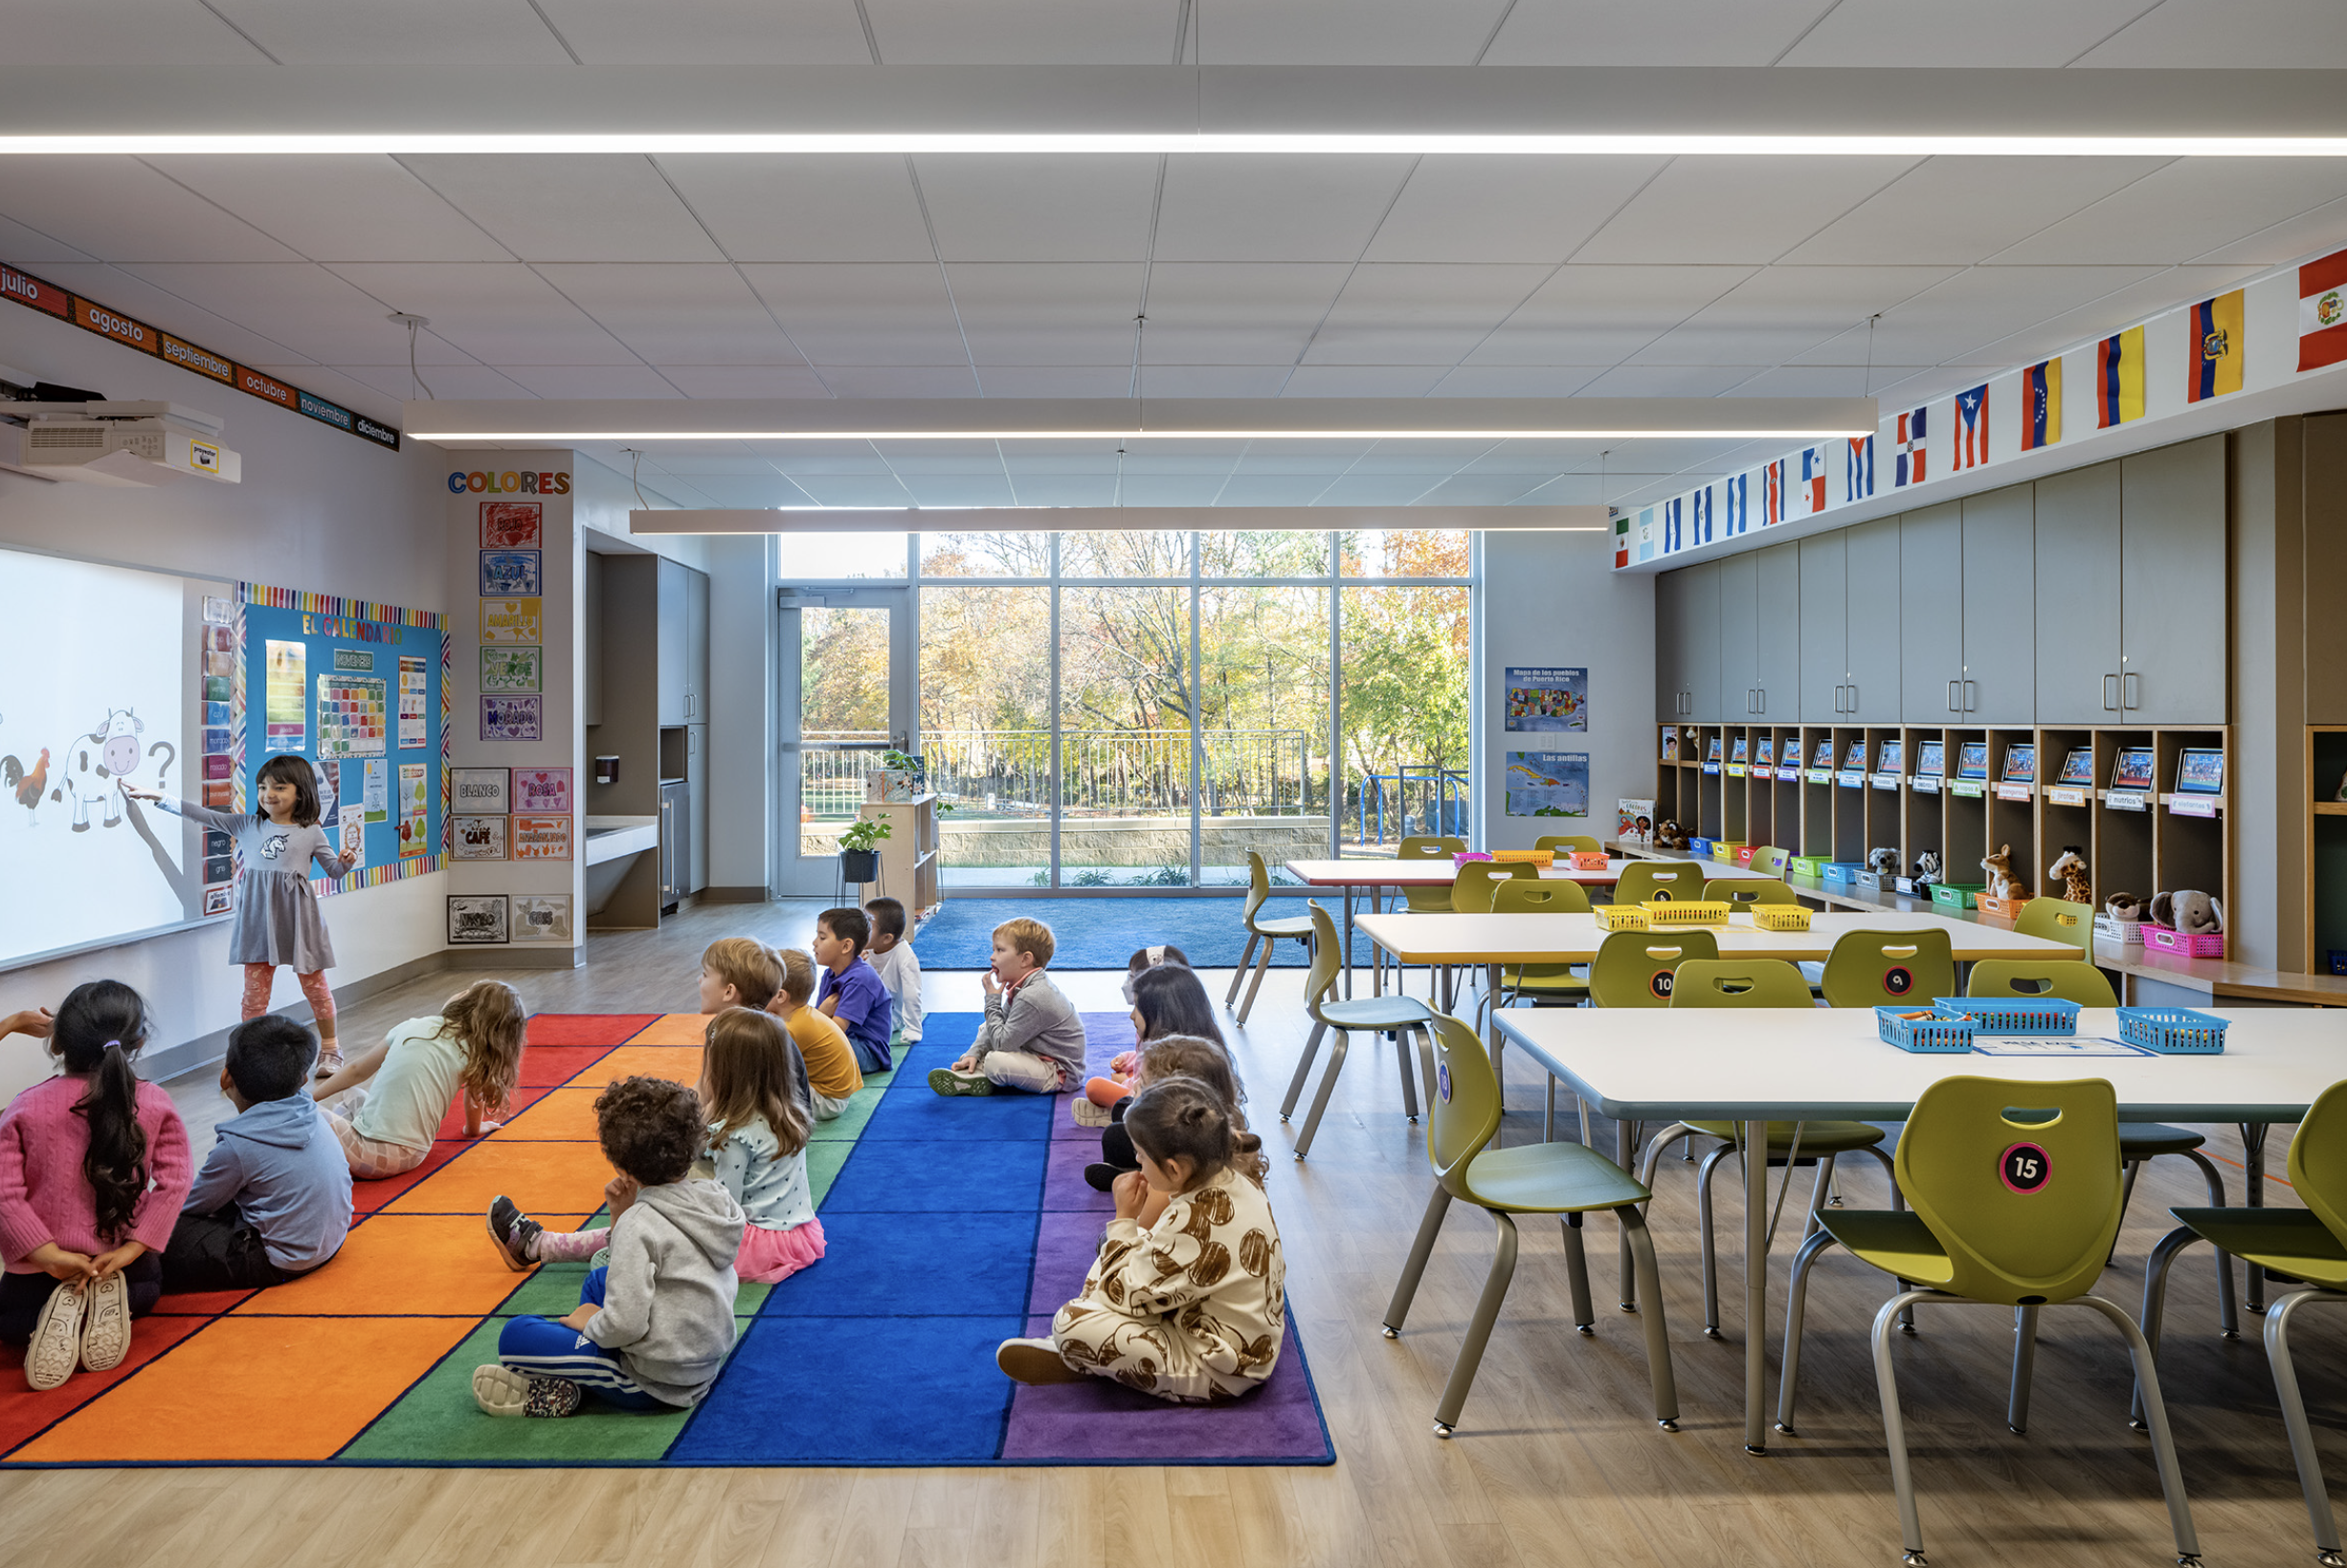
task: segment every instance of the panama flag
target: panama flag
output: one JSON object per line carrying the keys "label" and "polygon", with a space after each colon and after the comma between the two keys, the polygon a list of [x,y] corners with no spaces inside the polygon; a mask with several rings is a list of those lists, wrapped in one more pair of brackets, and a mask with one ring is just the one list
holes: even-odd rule
{"label": "panama flag", "polygon": [[1796,495],[1797,508],[1790,514],[1797,517],[1820,514],[1826,509],[1827,454],[1822,447],[1804,448],[1801,457],[1800,486]]}
{"label": "panama flag", "polygon": [[[1866,499],[1874,495],[1874,436],[1848,438],[1845,461],[1845,503]],[[1901,415],[1903,430],[1905,417]]]}
{"label": "panama flag", "polygon": [[1985,464],[1988,459],[1988,431],[1986,410],[1989,387],[1984,384],[1960,393],[1956,397],[1956,441],[1954,468],[1958,471]]}
{"label": "panama flag", "polygon": [[1924,482],[1927,458],[1926,430],[1927,407],[1897,414],[1895,427],[1894,489]]}
{"label": "panama flag", "polygon": [[1725,482],[1725,524],[1724,536],[1731,537],[1748,532],[1750,525],[1749,487],[1750,474],[1734,475]]}
{"label": "panama flag", "polygon": [[1764,487],[1762,527],[1773,526],[1786,521],[1789,515],[1787,508],[1789,498],[1786,493],[1786,461],[1781,459],[1763,466]]}
{"label": "panama flag", "polygon": [[2136,326],[2098,342],[2096,352],[2096,395],[2099,429],[2112,428],[2140,417],[2145,410],[2145,327]]}
{"label": "panama flag", "polygon": [[1663,504],[1663,552],[1666,554],[1680,552],[1685,547],[1683,498],[1673,498]]}
{"label": "panama flag", "polygon": [[2245,359],[2244,325],[2244,291],[2236,290],[2195,304],[2188,314],[2187,402],[2197,402],[2239,392],[2243,385]]}
{"label": "panama flag", "polygon": [[2062,364],[2058,357],[2025,369],[2022,373],[2022,416],[2021,448],[2023,452],[2041,449],[2061,441]]}
{"label": "panama flag", "polygon": [[2300,267],[2299,350],[2298,370],[2305,371],[2347,361],[2347,249]]}
{"label": "panama flag", "polygon": [[1649,561],[1655,558],[1657,548],[1655,507],[1642,508],[1638,515],[1637,547],[1637,559],[1642,562]]}

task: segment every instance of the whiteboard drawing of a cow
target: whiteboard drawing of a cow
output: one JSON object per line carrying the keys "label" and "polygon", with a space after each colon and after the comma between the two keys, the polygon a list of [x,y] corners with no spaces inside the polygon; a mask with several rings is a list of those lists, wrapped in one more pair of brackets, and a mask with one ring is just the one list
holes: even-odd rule
{"label": "whiteboard drawing of a cow", "polygon": [[123,804],[117,783],[137,773],[142,761],[140,739],[145,726],[131,708],[108,709],[102,723],[89,734],[76,737],[69,748],[63,786],[72,800],[72,829],[78,833],[89,830],[93,806],[100,808],[103,826],[115,826],[123,819]]}

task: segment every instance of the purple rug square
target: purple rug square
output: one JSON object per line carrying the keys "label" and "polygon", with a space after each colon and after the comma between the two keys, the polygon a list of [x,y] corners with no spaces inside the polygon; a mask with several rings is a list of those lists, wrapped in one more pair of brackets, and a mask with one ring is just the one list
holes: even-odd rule
{"label": "purple rug square", "polygon": [[1064,1094],[1055,1098],[1050,1135],[1054,1142],[1087,1142],[1096,1149],[1102,1129],[1075,1123],[1072,1109],[1081,1094]]}
{"label": "purple rug square", "polygon": [[[1100,1378],[1074,1384],[1018,1388],[1014,1396],[1000,1458],[1007,1462],[1146,1463],[1332,1463],[1334,1457],[1304,1358],[1291,1326],[1284,1333],[1280,1362],[1263,1388],[1224,1406],[1176,1406]],[[1030,1334],[1048,1333],[1048,1323],[1028,1325]]]}
{"label": "purple rug square", "polygon": [[1049,1315],[1080,1292],[1092,1263],[1098,1255],[1101,1237],[1108,1215],[1048,1211],[1041,1216],[1035,1237],[1028,1311],[1043,1313],[1047,1333]]}
{"label": "purple rug square", "polygon": [[1114,1196],[1093,1189],[1084,1178],[1085,1167],[1100,1160],[1098,1142],[1055,1141],[1050,1145],[1041,1207],[1046,1211],[1076,1211],[1096,1216],[1095,1225],[1114,1212]]}

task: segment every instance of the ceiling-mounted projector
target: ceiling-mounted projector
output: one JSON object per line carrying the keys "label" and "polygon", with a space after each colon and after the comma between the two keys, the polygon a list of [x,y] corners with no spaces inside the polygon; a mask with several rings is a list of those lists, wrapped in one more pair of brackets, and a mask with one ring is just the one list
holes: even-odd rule
{"label": "ceiling-mounted projector", "polygon": [[43,478],[113,486],[152,487],[172,479],[193,478],[230,483],[240,482],[241,457],[219,442],[220,418],[170,402],[94,401],[78,404],[48,402],[0,402],[0,414],[28,421],[0,447],[0,464]]}

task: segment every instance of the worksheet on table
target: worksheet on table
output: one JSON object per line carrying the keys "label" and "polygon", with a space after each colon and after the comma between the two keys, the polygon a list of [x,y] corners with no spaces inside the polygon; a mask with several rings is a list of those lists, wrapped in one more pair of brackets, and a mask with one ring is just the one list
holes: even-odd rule
{"label": "worksheet on table", "polygon": [[2153,1054],[2142,1049],[2110,1038],[2061,1036],[2031,1036],[2027,1037],[1977,1037],[1973,1046],[1974,1053],[1991,1056],[2034,1057],[2128,1057]]}

